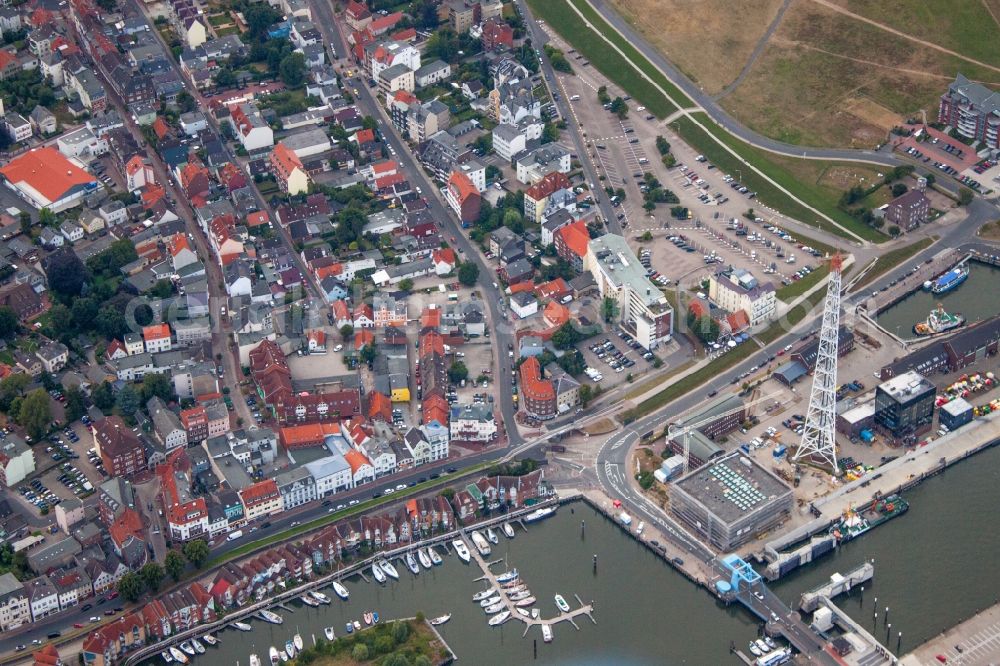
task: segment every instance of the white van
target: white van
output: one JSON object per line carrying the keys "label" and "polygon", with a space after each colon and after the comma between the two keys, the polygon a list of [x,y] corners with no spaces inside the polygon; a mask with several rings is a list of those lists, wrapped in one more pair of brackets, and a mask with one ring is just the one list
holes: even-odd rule
{"label": "white van", "polygon": [[580,95],[573,95],[569,98],[570,100],[571,101],[576,101],[580,100]]}
{"label": "white van", "polygon": [[243,530],[237,530],[232,532],[227,535],[227,541],[233,541],[238,539],[243,536]]}

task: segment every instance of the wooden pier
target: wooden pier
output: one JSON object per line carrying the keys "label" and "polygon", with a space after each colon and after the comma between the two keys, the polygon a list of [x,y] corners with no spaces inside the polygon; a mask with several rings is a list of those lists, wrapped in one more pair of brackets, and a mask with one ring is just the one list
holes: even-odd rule
{"label": "wooden pier", "polygon": [[563,622],[568,622],[579,631],[579,627],[574,620],[582,615],[589,618],[594,625],[598,624],[593,616],[593,604],[584,604],[578,595],[573,594],[580,606],[568,612],[560,614],[552,618],[535,618],[525,617],[517,612],[516,602],[511,601],[498,582],[497,577],[490,569],[491,565],[501,561],[487,563],[473,546],[469,543],[469,551],[473,559],[483,572],[483,575],[475,580],[480,581],[486,580],[490,587],[497,590],[506,611],[510,612],[512,620],[518,620],[525,624],[524,636],[532,627],[546,624],[553,625]]}

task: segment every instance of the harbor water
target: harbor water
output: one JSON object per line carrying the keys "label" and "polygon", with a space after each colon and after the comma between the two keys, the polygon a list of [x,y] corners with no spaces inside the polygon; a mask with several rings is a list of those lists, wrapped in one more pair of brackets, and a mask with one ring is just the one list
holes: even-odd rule
{"label": "harbor water", "polygon": [[[482,586],[479,567],[463,564],[455,555],[444,556],[444,564],[414,576],[398,561],[400,580],[381,586],[356,576],[345,581],[350,593],[349,602],[340,601],[328,587],[321,591],[332,598],[332,605],[310,608],[297,601],[290,604],[294,612],[273,608],[285,618],[282,625],[270,625],[258,619],[250,620],[254,631],[245,633],[229,628],[218,634],[222,642],[191,662],[195,666],[211,664],[249,664],[249,654],[254,651],[266,665],[269,646],[282,647],[298,630],[307,646],[323,636],[323,627],[332,626],[338,637],[345,633],[345,622],[362,619],[364,611],[375,609],[384,621],[423,613],[428,619],[451,612],[452,620],[438,629],[462,663],[480,666],[540,663],[584,665],[707,664],[736,663],[728,651],[731,640],[742,647],[756,636],[757,622],[738,606],[722,607],[702,588],[689,581],[599,513],[580,501],[562,507],[554,517],[529,525],[526,533],[518,525],[512,541],[501,535],[488,562],[506,557],[509,567],[516,567],[535,597],[543,619],[558,615],[553,596],[559,593],[576,609],[576,594],[586,603],[594,601],[596,625],[583,615],[576,619],[579,631],[566,621],[553,626],[554,641],[546,645],[537,626],[521,637],[526,625],[512,619],[499,628],[488,627],[486,614],[471,598]],[[593,555],[599,556],[596,576],[593,567]],[[537,641],[538,657],[533,661],[533,644]],[[503,572],[503,563],[492,570]]]}
{"label": "harbor water", "polygon": [[[838,550],[772,584],[773,589],[789,604],[797,605],[801,593],[829,580],[832,573],[849,571],[864,560],[874,558],[874,579],[865,584],[863,596],[859,588],[833,601],[895,652],[901,630],[903,653],[983,609],[1000,601],[1000,570],[994,565],[1000,549],[1000,532],[996,528],[995,506],[1000,505],[1000,447],[995,446],[929,479],[904,494],[910,505],[909,512],[841,546]],[[890,640],[886,641],[885,606],[890,607],[888,621],[892,624]],[[875,610],[878,614],[877,626],[872,622]]]}
{"label": "harbor water", "polygon": [[915,337],[912,329],[916,323],[924,321],[930,312],[940,303],[948,313],[964,315],[967,325],[988,318],[1000,313],[1000,302],[993,295],[995,286],[1000,282],[1000,268],[970,260],[970,273],[965,282],[952,291],[944,294],[934,294],[929,291],[919,289],[898,303],[890,307],[878,315],[877,321],[887,331],[905,339]]}

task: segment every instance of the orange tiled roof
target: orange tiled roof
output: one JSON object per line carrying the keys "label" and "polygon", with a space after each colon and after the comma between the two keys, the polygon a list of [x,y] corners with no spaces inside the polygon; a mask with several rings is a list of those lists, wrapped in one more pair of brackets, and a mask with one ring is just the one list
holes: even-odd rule
{"label": "orange tiled roof", "polygon": [[577,220],[557,230],[555,233],[561,235],[564,243],[573,253],[581,257],[585,257],[588,249],[590,238],[586,225],[582,220]]}
{"label": "orange tiled roof", "polygon": [[480,195],[475,185],[465,173],[458,171],[452,171],[448,181],[448,186],[456,196],[457,200],[462,202],[472,195]]}
{"label": "orange tiled roof", "polygon": [[10,161],[6,166],[0,168],[0,173],[12,184],[25,183],[51,202],[57,201],[74,188],[96,182],[91,175],[71,162],[53,147],[48,146],[28,151]]}
{"label": "orange tiled roof", "polygon": [[143,328],[143,337],[145,341],[158,340],[171,337],[170,329],[168,324],[164,323],[162,324],[151,325]]}
{"label": "orange tiled roof", "polygon": [[553,400],[555,396],[554,388],[551,381],[546,380],[541,377],[541,367],[536,357],[533,356],[526,359],[522,364],[520,369],[521,379],[521,390],[527,396],[539,401]]}
{"label": "orange tiled roof", "polygon": [[350,450],[344,455],[345,461],[351,466],[352,473],[356,473],[363,465],[370,465],[368,458],[358,451],[354,450]]}

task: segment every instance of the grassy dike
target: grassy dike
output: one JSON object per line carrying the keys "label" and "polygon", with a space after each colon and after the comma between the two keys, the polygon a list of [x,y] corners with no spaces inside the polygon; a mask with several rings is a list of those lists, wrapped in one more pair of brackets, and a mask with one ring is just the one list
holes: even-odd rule
{"label": "grassy dike", "polygon": [[[677,103],[687,108],[695,104],[663,75],[653,64],[626,41],[584,0],[527,0],[535,16],[547,22],[607,77],[619,85],[656,116],[664,119],[679,109]],[[784,193],[769,181],[744,166],[751,164],[804,202],[823,213],[862,238],[876,242],[885,241],[886,237],[841,211],[826,193],[819,188],[802,183],[787,169],[771,160],[766,152],[743,142],[719,127],[702,112],[693,114],[708,130],[704,130],[685,116],[671,124],[684,140],[703,154],[720,169],[731,174],[740,173],[743,182],[757,193],[761,202],[811,226],[817,226],[816,214]],[[628,59],[606,45],[599,34],[611,41]],[[840,229],[827,223],[830,231],[854,240]],[[677,104],[672,103],[652,82],[664,90]],[[734,155],[717,142],[716,138],[738,154]],[[586,18],[586,23],[572,8],[577,8]]]}

